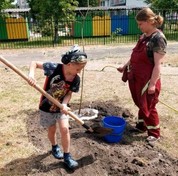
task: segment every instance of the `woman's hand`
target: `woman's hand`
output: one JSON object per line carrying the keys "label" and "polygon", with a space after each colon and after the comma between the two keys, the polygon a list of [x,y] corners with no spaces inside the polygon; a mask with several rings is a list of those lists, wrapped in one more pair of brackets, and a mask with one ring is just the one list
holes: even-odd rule
{"label": "woman's hand", "polygon": [[151,84],[149,84],[148,89],[148,94],[154,94],[155,93],[155,89],[156,89],[155,85]]}
{"label": "woman's hand", "polygon": [[130,60],[128,60],[126,64],[123,65],[125,66],[118,67],[117,70],[121,73],[123,73],[126,67],[128,67],[130,64]]}
{"label": "woman's hand", "polygon": [[123,73],[124,72],[125,66],[121,67],[118,67],[117,70],[121,73]]}

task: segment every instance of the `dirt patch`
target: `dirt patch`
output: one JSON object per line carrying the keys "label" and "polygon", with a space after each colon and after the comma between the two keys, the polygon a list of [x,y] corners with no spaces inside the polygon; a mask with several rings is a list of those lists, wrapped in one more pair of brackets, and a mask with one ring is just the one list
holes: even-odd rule
{"label": "dirt patch", "polygon": [[[176,158],[170,157],[167,153],[156,146],[150,146],[144,142],[146,134],[135,134],[129,133],[129,130],[133,128],[133,115],[128,110],[115,105],[119,102],[104,102],[94,102],[91,106],[99,110],[98,118],[90,121],[85,121],[86,124],[91,126],[101,122],[102,117],[110,114],[114,115],[123,114],[127,123],[126,129],[120,143],[106,143],[102,138],[95,135],[86,133],[84,128],[80,126],[74,121],[70,121],[72,129],[70,130],[72,142],[71,147],[71,151],[79,163],[79,168],[74,171],[66,168],[62,161],[54,159],[50,154],[50,145],[47,139],[47,131],[39,126],[39,121],[38,112],[30,112],[28,120],[26,121],[29,140],[32,144],[38,148],[40,152],[37,154],[25,159],[18,159],[10,163],[1,171],[2,175],[19,175],[33,175],[37,176],[46,175],[51,175],[55,176],[60,175],[66,175],[71,174],[75,176],[92,175],[98,175],[96,176],[105,175],[119,176],[128,175],[151,175],[149,176],[157,175],[176,176],[178,173],[178,161]],[[79,106],[76,104],[70,104],[73,108]]]}
{"label": "dirt patch", "polygon": [[[108,47],[105,51],[105,58],[103,51],[104,47],[98,47],[96,53],[99,60],[91,60],[86,67],[84,83],[84,90],[82,108],[89,107],[96,108],[99,112],[98,118],[90,121],[85,121],[86,124],[90,126],[96,125],[101,123],[103,117],[107,115],[118,116],[123,116],[127,123],[122,139],[119,143],[106,143],[102,138],[95,135],[86,133],[84,128],[74,121],[70,121],[71,129],[70,128],[71,138],[71,153],[76,158],[79,163],[79,167],[75,171],[67,169],[63,163],[63,160],[55,160],[50,153],[50,144],[47,138],[47,133],[46,129],[41,128],[39,124],[39,117],[37,107],[25,108],[23,104],[24,112],[18,111],[15,116],[9,117],[9,122],[12,117],[18,120],[23,114],[27,115],[24,121],[26,128],[27,136],[29,144],[35,147],[33,154],[26,157],[19,157],[10,161],[0,169],[0,175],[5,176],[21,176],[25,175],[32,176],[57,176],[62,175],[87,176],[91,175],[100,176],[123,176],[127,175],[134,176],[151,176],[155,175],[164,176],[174,176],[178,175],[177,145],[176,141],[178,132],[176,127],[178,123],[175,112],[164,106],[158,103],[158,109],[161,115],[161,129],[163,137],[155,146],[148,145],[145,141],[147,134],[134,134],[129,131],[134,127],[137,113],[137,108],[134,106],[129,93],[127,85],[120,80],[121,75],[117,73],[114,67],[125,62],[129,54],[124,52],[129,49],[125,47],[120,49],[113,47],[113,52],[111,52],[112,47]],[[177,105],[177,83],[174,78],[178,74],[178,70],[174,63],[171,68],[169,60],[166,65],[163,69],[163,87],[161,99],[170,105],[173,101]],[[75,94],[71,102],[71,108],[75,110],[79,108],[80,92],[76,96]],[[57,52],[50,49],[45,53],[51,54],[52,58],[55,60],[54,56]],[[95,48],[87,48],[88,52],[94,55]],[[170,140],[173,147],[166,151],[166,148]],[[42,83],[43,79],[37,74],[38,82]],[[107,65],[112,66],[107,68],[103,71],[101,69]],[[24,61],[22,62],[14,60],[14,63],[22,63],[25,65]],[[20,56],[15,50],[12,55]],[[26,107],[30,106],[30,102],[26,101]],[[30,49],[30,54],[25,53],[26,57],[33,53]],[[39,96],[31,92],[30,96]],[[100,48],[103,54],[99,57]],[[0,131],[1,136],[4,137],[3,131]],[[12,79],[12,74],[6,80]],[[24,134],[18,134],[21,139]],[[14,143],[5,143],[10,146]],[[26,60],[26,65],[28,65],[29,60]],[[58,141],[60,141],[59,133],[58,135]],[[123,59],[121,52],[123,49]],[[21,50],[21,60],[23,55]],[[4,74],[4,69],[0,71]],[[3,85],[4,90],[7,85]],[[2,157],[7,157],[4,153]],[[115,54],[120,51],[119,55]],[[25,87],[21,92],[26,90]],[[170,129],[174,129],[173,133]],[[110,51],[109,56],[107,51]],[[173,121],[175,126],[173,128]],[[22,147],[23,143],[19,146]]]}

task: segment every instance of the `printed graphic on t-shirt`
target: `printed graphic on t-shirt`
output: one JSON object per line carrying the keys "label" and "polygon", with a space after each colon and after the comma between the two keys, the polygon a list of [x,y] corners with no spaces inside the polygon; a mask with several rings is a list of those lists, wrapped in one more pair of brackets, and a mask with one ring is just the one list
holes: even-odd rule
{"label": "printed graphic on t-shirt", "polygon": [[[46,78],[44,86],[44,90],[46,91],[53,97],[58,101],[61,103],[66,95],[69,91],[76,92],[80,91],[79,90],[80,83],[80,79],[78,75],[77,74],[73,81],[66,81],[63,72],[63,65],[61,64],[56,64],[54,63],[48,62],[43,64],[43,67]],[[44,96],[42,96],[40,101],[40,105],[39,106],[40,110],[47,112],[55,113],[59,113],[60,112],[60,108],[59,108],[51,102]]]}
{"label": "printed graphic on t-shirt", "polygon": [[[69,90],[70,85],[66,84],[66,82],[65,81],[60,79],[60,75],[57,75],[53,78],[52,79],[50,83],[50,89],[48,91],[49,94],[54,98],[60,102]],[[59,108],[54,104],[50,102],[48,102],[52,105],[51,106],[49,110],[50,112],[54,112],[58,110]],[[41,103],[43,104],[45,101],[45,100]]]}
{"label": "printed graphic on t-shirt", "polygon": [[150,59],[151,59],[152,63],[154,63],[154,58],[153,60],[154,56],[154,52],[156,52],[160,54],[165,54],[166,52],[167,42],[165,37],[163,33],[161,32],[157,32],[153,34],[152,35],[148,42],[146,47],[147,51],[147,54]]}

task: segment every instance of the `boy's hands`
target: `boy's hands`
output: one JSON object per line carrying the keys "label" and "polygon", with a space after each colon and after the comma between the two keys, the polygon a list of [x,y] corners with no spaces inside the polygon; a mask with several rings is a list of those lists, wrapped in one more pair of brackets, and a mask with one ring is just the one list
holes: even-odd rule
{"label": "boy's hands", "polygon": [[28,79],[28,81],[29,85],[34,86],[36,85],[36,81],[34,77],[35,76],[33,76],[29,74]]}
{"label": "boy's hands", "polygon": [[70,107],[67,106],[67,104],[63,104],[62,103],[63,107],[61,110],[62,113],[66,115],[68,114],[68,111],[71,111]]}

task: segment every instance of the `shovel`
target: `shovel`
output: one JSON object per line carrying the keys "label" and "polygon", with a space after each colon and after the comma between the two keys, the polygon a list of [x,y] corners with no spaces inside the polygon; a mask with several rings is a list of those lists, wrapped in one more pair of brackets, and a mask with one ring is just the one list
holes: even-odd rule
{"label": "shovel", "polygon": [[[82,126],[90,133],[92,133],[102,137],[103,136],[110,134],[111,134],[113,130],[109,128],[105,128],[100,126],[94,127],[93,128],[84,123],[85,122],[80,119],[80,118],[70,111],[68,111],[68,115],[76,121]],[[25,80],[28,82],[29,80],[27,76],[15,66],[7,60],[4,57],[0,56],[0,61],[10,68]],[[63,108],[63,105],[60,103],[49,94],[43,89],[39,86],[35,84],[33,87],[38,91],[50,101],[55,104],[55,105],[61,109]]]}

